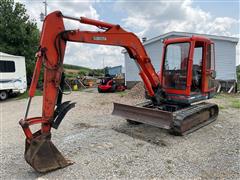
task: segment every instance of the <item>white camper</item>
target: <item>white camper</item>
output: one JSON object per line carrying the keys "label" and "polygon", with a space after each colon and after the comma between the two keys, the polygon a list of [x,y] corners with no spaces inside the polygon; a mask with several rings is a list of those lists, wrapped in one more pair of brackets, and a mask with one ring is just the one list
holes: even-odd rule
{"label": "white camper", "polygon": [[16,56],[0,52],[0,100],[5,100],[10,94],[19,93],[23,93],[26,91],[27,87],[26,72],[25,61],[25,57],[20,56]]}

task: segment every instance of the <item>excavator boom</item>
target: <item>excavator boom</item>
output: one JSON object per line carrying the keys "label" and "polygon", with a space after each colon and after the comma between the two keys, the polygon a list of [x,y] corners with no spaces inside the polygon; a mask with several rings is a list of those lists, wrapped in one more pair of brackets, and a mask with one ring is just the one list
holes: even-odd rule
{"label": "excavator boom", "polygon": [[[55,11],[47,16],[44,21],[41,36],[39,49],[37,53],[37,59],[31,85],[29,91],[29,101],[24,119],[20,119],[20,123],[26,136],[26,142],[25,159],[37,172],[45,172],[64,167],[70,164],[68,160],[66,160],[56,148],[51,141],[51,127],[57,128],[68,111],[75,106],[75,103],[66,102],[62,103],[63,86],[64,78],[62,77],[63,71],[63,63],[66,45],[68,41],[75,42],[117,46],[124,47],[132,58],[135,60],[139,68],[139,74],[142,78],[149,93],[152,98],[154,103],[159,103],[160,101],[158,94],[160,91],[160,83],[159,78],[142,44],[136,35],[130,32],[125,31],[118,25],[103,22],[86,18],[85,17],[77,18],[65,16],[59,11]],[[33,96],[34,96],[42,65],[44,68],[44,81],[43,96],[42,117],[28,118],[28,113]],[[78,29],[76,30],[65,30],[63,19],[65,18],[86,24],[95,26],[103,30],[101,31],[82,31]],[[35,133],[31,133],[30,126],[41,123],[41,129]]]}

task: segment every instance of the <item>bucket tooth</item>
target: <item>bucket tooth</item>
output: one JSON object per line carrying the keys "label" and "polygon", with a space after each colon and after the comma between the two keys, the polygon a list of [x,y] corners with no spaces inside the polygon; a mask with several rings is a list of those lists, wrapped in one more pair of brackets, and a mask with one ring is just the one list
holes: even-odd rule
{"label": "bucket tooth", "polygon": [[43,173],[47,172],[66,167],[67,166],[73,164],[72,162],[66,159],[62,155],[51,141],[50,138],[50,134],[46,135],[44,134],[36,136],[36,135],[41,133],[37,132],[37,134],[33,134],[37,137],[34,137],[29,143],[27,139],[26,141],[25,152],[25,159],[30,166],[34,168],[37,172]]}

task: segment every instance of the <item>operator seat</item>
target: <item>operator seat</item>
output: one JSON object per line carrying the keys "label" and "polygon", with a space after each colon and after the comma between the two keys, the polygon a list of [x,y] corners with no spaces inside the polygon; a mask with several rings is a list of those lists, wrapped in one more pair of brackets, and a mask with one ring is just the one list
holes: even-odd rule
{"label": "operator seat", "polygon": [[202,72],[202,66],[195,64],[193,64],[192,69],[192,90],[200,90],[201,86]]}

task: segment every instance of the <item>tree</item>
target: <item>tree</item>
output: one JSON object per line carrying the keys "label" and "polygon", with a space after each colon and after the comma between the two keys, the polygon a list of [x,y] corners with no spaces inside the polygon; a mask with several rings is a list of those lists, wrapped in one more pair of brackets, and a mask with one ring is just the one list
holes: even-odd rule
{"label": "tree", "polygon": [[237,80],[240,81],[240,66],[239,64],[236,68],[237,76]]}
{"label": "tree", "polygon": [[30,20],[29,15],[27,15],[25,6],[20,3],[14,3],[14,0],[1,0],[0,7],[0,51],[6,53],[12,54],[14,55],[25,56],[26,62],[27,76],[31,78],[35,63],[35,54],[38,48],[39,36],[39,31],[36,23],[34,20]]}

